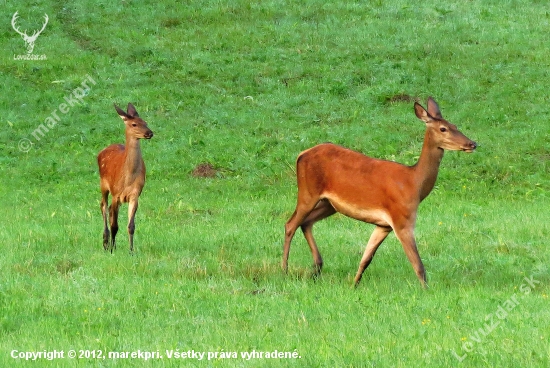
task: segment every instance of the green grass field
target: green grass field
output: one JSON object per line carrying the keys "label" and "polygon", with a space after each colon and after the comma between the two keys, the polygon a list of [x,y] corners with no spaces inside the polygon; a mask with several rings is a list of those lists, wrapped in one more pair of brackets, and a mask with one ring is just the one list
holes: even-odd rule
{"label": "green grass field", "polygon": [[[3,95],[0,102],[0,210],[4,215],[0,231],[0,365],[128,367],[132,366],[267,367],[550,367],[550,284],[548,240],[550,233],[550,51],[548,44],[550,9],[544,0],[467,1],[444,4],[438,1],[226,1],[99,1],[5,0],[2,9],[0,39],[4,49],[0,62]],[[320,278],[312,279],[311,253],[299,230],[291,247],[288,276],[280,268],[285,225],[296,204],[295,158],[300,151],[327,140],[377,157],[413,165],[419,156],[425,127],[414,115],[414,98],[425,106],[428,95],[436,98],[445,117],[480,145],[476,153],[446,152],[435,189],[419,208],[416,233],[419,252],[426,267],[430,289],[423,290],[394,234],[384,242],[356,290],[351,284],[373,226],[338,215],[316,224],[315,235],[326,265]],[[136,219],[135,254],[129,255],[125,206],[121,209],[118,247],[113,254],[103,251],[97,152],[112,143],[124,143],[124,127],[113,107],[114,103],[124,106],[131,101],[156,135],[141,145],[148,172]],[[40,29],[46,12],[50,22],[36,41],[33,55],[46,55],[46,60],[20,60],[28,49],[9,23],[17,10],[20,29]],[[19,353],[63,351],[64,358],[27,361]],[[212,177],[196,177],[193,170],[206,162],[216,170]],[[205,353],[202,359],[169,357],[171,351]],[[144,351],[163,356],[145,360]],[[255,352],[253,360],[243,355]]]}

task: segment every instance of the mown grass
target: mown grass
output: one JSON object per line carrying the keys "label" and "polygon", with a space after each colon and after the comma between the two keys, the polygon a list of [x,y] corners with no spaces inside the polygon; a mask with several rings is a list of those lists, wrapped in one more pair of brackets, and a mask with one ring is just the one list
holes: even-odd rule
{"label": "mown grass", "polygon": [[[194,350],[199,351],[299,351],[300,360],[214,360],[206,361],[57,359],[49,365],[133,366],[137,365],[258,366],[459,366],[546,367],[549,361],[548,263],[549,118],[547,33],[549,14],[544,1],[474,1],[452,4],[430,1],[419,4],[405,0],[368,2],[198,1],[183,5],[175,1],[71,2],[42,1],[6,2],[0,33],[6,55],[0,59],[4,96],[0,101],[0,210],[5,214],[0,233],[2,279],[0,283],[0,365],[13,366],[11,351],[69,350],[136,351]],[[420,152],[424,126],[413,116],[412,100],[423,103],[430,94],[439,102],[444,116],[481,145],[475,154],[446,153],[436,188],[420,207],[416,232],[420,253],[428,272],[429,290],[422,290],[395,236],[388,236],[357,290],[350,287],[371,226],[337,215],[316,225],[316,237],[326,264],[321,278],[311,279],[311,254],[301,234],[296,236],[291,248],[289,276],[279,271],[284,225],[295,206],[294,158],[300,151],[327,140],[379,157],[413,165]],[[103,252],[96,155],[105,145],[123,141],[123,127],[111,104],[133,102],[156,136],[141,145],[149,173],[137,216],[136,253],[130,257],[126,233],[121,230],[115,254]],[[12,56],[25,53],[24,43],[8,24],[17,9],[23,29],[39,26],[45,12],[51,21],[37,40],[34,53],[48,55],[45,61],[15,61]],[[31,134],[89,76],[95,81],[80,104],[76,104],[39,140]],[[487,327],[501,307],[514,296],[519,302],[490,332]],[[212,178],[193,177],[193,168],[208,162],[218,173]],[[21,138],[33,143],[28,153],[18,149]],[[526,278],[537,281],[526,294]]]}

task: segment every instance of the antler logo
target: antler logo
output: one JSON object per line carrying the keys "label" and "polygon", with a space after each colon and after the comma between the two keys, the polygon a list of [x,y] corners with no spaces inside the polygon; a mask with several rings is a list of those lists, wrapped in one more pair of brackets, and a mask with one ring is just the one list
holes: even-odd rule
{"label": "antler logo", "polygon": [[11,23],[13,28],[17,33],[21,35],[26,44],[27,50],[27,54],[32,54],[35,45],[35,41],[45,28],[47,24],[49,19],[47,14],[45,14],[44,19],[44,23],[42,27],[39,31],[34,31],[31,36],[27,35],[27,30],[21,32],[17,26],[16,23],[18,16],[18,10],[13,15]]}

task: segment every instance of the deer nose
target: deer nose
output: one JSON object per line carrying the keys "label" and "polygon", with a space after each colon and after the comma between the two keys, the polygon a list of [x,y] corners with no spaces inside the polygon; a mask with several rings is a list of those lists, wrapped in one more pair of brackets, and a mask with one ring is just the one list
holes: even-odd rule
{"label": "deer nose", "polygon": [[151,139],[153,136],[154,135],[153,132],[149,130],[150,131],[147,131],[144,135],[146,139]]}
{"label": "deer nose", "polygon": [[477,144],[475,141],[471,141],[470,144],[471,149],[474,150],[476,149],[478,145]]}

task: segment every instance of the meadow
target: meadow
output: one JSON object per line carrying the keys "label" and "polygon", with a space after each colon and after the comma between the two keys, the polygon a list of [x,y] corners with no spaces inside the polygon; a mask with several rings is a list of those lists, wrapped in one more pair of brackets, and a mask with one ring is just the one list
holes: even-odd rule
{"label": "meadow", "polygon": [[[548,46],[550,10],[544,1],[524,0],[443,2],[435,1],[286,1],[202,0],[190,2],[136,0],[102,1],[4,0],[0,36],[4,51],[0,60],[3,95],[0,99],[0,252],[0,366],[119,367],[141,366],[254,367],[548,367],[550,363],[550,253],[547,248],[550,231],[550,50]],[[301,151],[327,140],[376,157],[413,165],[420,154],[425,127],[414,115],[414,100],[425,106],[428,95],[438,100],[443,116],[480,145],[475,153],[446,152],[435,189],[419,207],[416,234],[419,252],[427,271],[429,289],[422,289],[401,246],[392,233],[381,246],[358,288],[353,288],[353,278],[373,226],[337,214],[315,225],[315,234],[325,265],[321,276],[313,279],[311,253],[299,230],[291,246],[288,276],[280,268],[285,224],[296,206],[295,158]],[[124,142],[124,127],[112,105],[132,103],[156,135],[141,145],[148,175],[136,217],[135,252],[129,255],[125,205],[121,210],[117,248],[112,254],[103,250],[97,153],[107,145]],[[18,10],[20,29],[40,29],[47,13],[50,22],[37,39],[33,54],[46,56],[46,60],[21,60],[26,44],[9,24]],[[18,352],[47,352],[64,351],[64,358],[24,361]],[[108,352],[157,352],[162,358],[110,356]],[[212,356],[169,358],[171,352],[210,352]],[[259,353],[249,361],[242,353]],[[71,349],[78,357],[67,358]]]}

